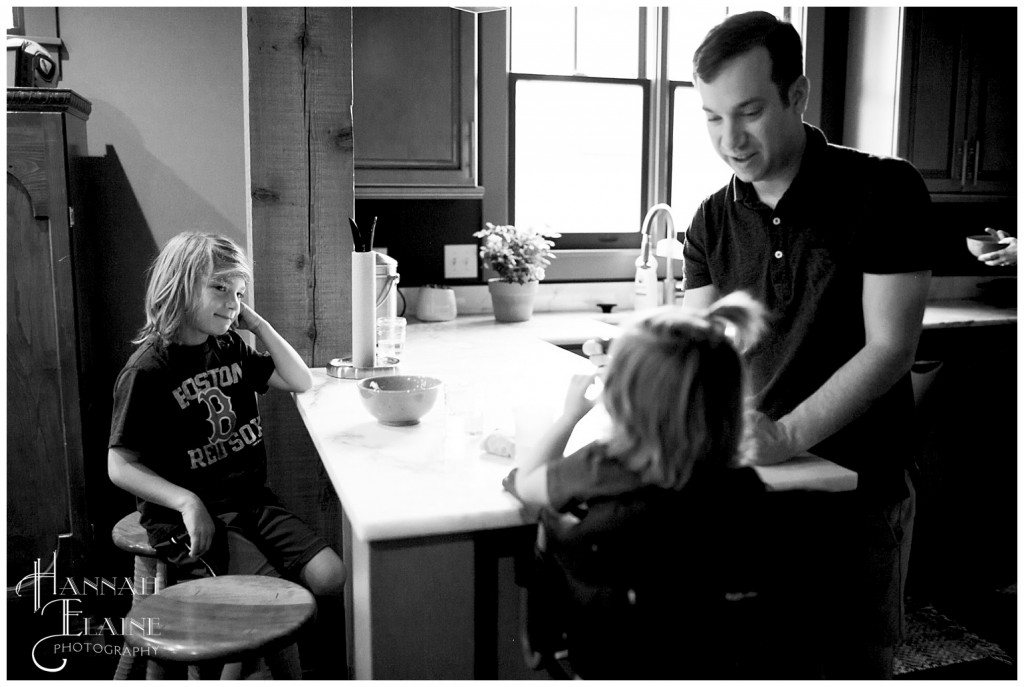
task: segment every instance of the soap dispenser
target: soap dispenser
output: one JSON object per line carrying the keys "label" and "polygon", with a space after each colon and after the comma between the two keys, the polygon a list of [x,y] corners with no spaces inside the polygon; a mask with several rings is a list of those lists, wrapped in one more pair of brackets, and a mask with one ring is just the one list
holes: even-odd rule
{"label": "soap dispenser", "polygon": [[640,254],[635,262],[636,270],[634,285],[634,309],[638,311],[656,307],[659,301],[657,283],[657,268],[658,264],[650,243],[649,234],[643,233]]}

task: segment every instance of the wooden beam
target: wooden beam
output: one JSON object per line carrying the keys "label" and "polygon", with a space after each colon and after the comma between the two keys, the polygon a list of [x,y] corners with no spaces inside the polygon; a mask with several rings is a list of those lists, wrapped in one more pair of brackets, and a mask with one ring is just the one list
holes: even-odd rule
{"label": "wooden beam", "polygon": [[[347,229],[347,218],[354,215],[352,127],[351,10],[346,8],[258,8],[246,8],[249,70],[249,125],[252,249],[254,265],[254,307],[293,345],[309,366],[323,366],[331,358],[341,356],[351,347],[350,302],[349,294],[351,237]],[[326,538],[339,554],[342,549],[340,505],[289,393],[271,392],[260,400],[269,460],[269,482],[281,499]]]}

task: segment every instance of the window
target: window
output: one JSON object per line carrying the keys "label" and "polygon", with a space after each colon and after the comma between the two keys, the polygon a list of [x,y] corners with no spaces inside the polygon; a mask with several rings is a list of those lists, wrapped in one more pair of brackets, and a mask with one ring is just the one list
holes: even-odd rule
{"label": "window", "polygon": [[[562,234],[557,248],[631,248],[639,246],[639,231],[646,208],[657,202],[669,202],[675,211],[678,230],[684,229],[700,201],[726,183],[732,174],[708,143],[705,120],[692,79],[691,56],[708,30],[730,13],[754,8],[695,5],[674,8],[513,6],[509,11],[510,93],[510,156],[509,169],[510,221],[547,227]],[[799,8],[761,7],[794,24],[802,34]]]}
{"label": "window", "polygon": [[20,7],[11,7],[11,12],[8,18],[8,24],[7,33],[9,36],[14,35],[21,36],[25,35],[24,25],[24,10]]}

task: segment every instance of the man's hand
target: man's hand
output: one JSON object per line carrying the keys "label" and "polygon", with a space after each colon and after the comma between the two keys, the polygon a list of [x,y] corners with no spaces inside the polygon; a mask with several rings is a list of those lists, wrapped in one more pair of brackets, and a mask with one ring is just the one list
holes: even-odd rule
{"label": "man's hand", "polygon": [[745,414],[745,432],[744,439],[741,445],[741,465],[770,465],[783,462],[793,457],[798,453],[785,425],[772,419],[757,410],[748,410]]}
{"label": "man's hand", "polygon": [[978,256],[978,260],[990,266],[1009,266],[1016,265],[1017,261],[1017,239],[1004,231],[990,228],[986,228],[986,232],[1000,240],[1000,244],[1005,245],[1000,250],[983,254]]}

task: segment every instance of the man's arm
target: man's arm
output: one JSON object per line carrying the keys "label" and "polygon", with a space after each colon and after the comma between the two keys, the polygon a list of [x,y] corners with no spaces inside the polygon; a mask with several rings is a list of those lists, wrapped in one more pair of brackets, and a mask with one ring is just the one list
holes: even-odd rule
{"label": "man's arm", "polygon": [[810,448],[832,435],[867,410],[873,402],[889,390],[912,366],[922,325],[930,278],[930,271],[894,274],[864,274],[862,301],[866,341],[864,347],[840,368],[816,391],[791,412],[774,423],[763,416],[757,417],[753,439],[753,455],[748,457],[754,464],[769,464],[784,461]]}
{"label": "man's arm", "polygon": [[682,305],[695,310],[705,310],[711,306],[719,297],[718,290],[714,285],[709,284],[701,287],[685,290]]}

